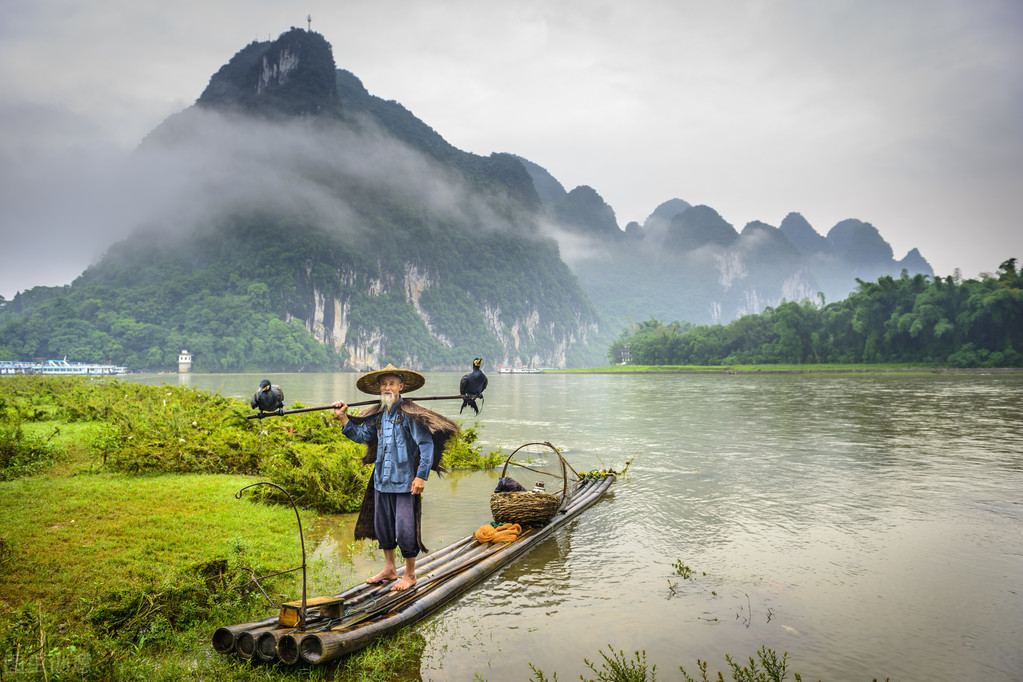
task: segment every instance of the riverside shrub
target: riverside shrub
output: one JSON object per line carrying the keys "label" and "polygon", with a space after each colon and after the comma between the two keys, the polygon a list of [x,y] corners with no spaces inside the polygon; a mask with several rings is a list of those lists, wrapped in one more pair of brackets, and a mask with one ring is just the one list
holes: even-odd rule
{"label": "riverside shrub", "polygon": [[[365,447],[344,438],[329,409],[257,419],[246,419],[252,412],[247,402],[184,386],[152,386],[119,380],[91,380],[83,377],[4,377],[0,405],[6,415],[18,415],[0,424],[0,479],[42,471],[59,454],[42,439],[29,436],[20,429],[20,420],[28,416],[40,422],[82,422],[99,424],[88,446],[104,469],[135,474],[183,473],[210,474],[240,474],[259,477],[285,488],[300,506],[328,513],[357,511],[372,469],[361,462]],[[445,466],[466,469],[492,468],[501,458],[499,453],[482,454],[477,443],[478,423],[450,441]],[[255,492],[262,499],[278,503],[287,502],[287,496],[267,485]]]}

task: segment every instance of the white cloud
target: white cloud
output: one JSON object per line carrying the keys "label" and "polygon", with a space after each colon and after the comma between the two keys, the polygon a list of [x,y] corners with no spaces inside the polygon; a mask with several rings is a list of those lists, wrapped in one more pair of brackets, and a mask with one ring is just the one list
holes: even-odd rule
{"label": "white cloud", "polygon": [[[0,275],[0,296],[36,285],[68,282],[87,264],[91,243],[111,236],[87,201],[91,190],[74,182],[80,169],[96,179],[113,155],[129,152],[160,121],[196,100],[214,72],[249,41],[273,37],[313,15],[313,25],[333,46],[337,65],[358,75],[374,95],[398,100],[457,147],[481,154],[509,150],[544,166],[569,189],[582,183],[596,188],[623,222],[643,219],[656,205],[672,197],[712,206],[739,229],[753,219],[777,225],[788,211],[801,211],[821,233],[846,217],[873,222],[900,256],[917,246],[941,275],[959,266],[967,277],[992,270],[1007,256],[1023,257],[1023,233],[1016,225],[1015,195],[1023,184],[1023,6],[1013,0],[855,1],[747,0],[731,3],[637,1],[631,4],[577,1],[482,4],[465,0],[418,3],[383,0],[353,2],[233,0],[213,4],[184,0],[172,6],[119,0],[10,0],[0,5],[0,176],[0,240],[20,257]],[[62,268],[36,240],[20,236],[26,224],[48,239],[73,238],[81,248]]]}

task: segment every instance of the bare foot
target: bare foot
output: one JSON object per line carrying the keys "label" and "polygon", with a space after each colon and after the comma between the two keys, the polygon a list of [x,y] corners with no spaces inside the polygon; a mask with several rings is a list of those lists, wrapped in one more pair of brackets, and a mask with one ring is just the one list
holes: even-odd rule
{"label": "bare foot", "polygon": [[413,574],[411,576],[406,573],[391,589],[391,591],[403,591],[410,588],[416,584],[416,578]]}
{"label": "bare foot", "polygon": [[385,569],[373,577],[366,579],[365,583],[374,585],[395,580],[398,578],[397,573],[393,570]]}

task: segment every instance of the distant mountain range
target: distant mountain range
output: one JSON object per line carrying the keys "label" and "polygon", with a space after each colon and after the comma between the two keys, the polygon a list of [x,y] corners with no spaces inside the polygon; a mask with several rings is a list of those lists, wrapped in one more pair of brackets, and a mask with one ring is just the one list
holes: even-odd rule
{"label": "distant mountain range", "polygon": [[532,177],[547,214],[565,243],[573,243],[579,255],[569,262],[580,283],[605,320],[634,320],[688,321],[699,324],[726,323],[746,314],[758,313],[783,301],[831,301],[845,298],[857,285],[856,280],[871,281],[885,275],[935,273],[916,248],[897,261],[890,246],[872,224],[853,219],[840,221],[823,237],[798,213],[789,213],[778,227],[754,220],[739,232],[712,208],[672,198],[659,205],[641,225],[633,221],[620,230],[613,211],[593,188],[584,186],[568,191],[541,166],[520,158]]}
{"label": "distant mountain range", "polygon": [[[59,295],[99,296],[111,313],[154,328],[146,342],[195,348],[196,369],[260,367],[260,344],[241,342],[254,333],[240,322],[210,335],[193,321],[226,297],[249,313],[300,326],[336,354],[342,366],[359,370],[393,363],[419,368],[463,368],[479,354],[488,365],[565,367],[604,364],[608,346],[630,319],[722,323],[786,300],[843,299],[857,284],[889,273],[934,273],[916,248],[899,261],[875,227],[854,219],[839,222],[823,237],[798,213],[790,213],[778,227],[754,221],[738,232],[712,208],[668,198],[643,223],[618,226],[613,209],[589,186],[567,190],[541,166],[511,154],[474,155],[457,149],[400,104],[370,95],[355,75],[336,68],[330,44],[319,34],[294,28],[273,41],[251,42],[216,73],[194,105],[168,118],[145,138],[135,157],[138,175],[158,198],[152,217],[76,280],[66,292],[28,293],[0,314],[2,324]],[[151,364],[165,363],[168,356],[149,350]],[[239,338],[229,353],[216,339]],[[234,365],[223,363],[225,352],[239,357]],[[222,357],[204,364],[203,353]]]}

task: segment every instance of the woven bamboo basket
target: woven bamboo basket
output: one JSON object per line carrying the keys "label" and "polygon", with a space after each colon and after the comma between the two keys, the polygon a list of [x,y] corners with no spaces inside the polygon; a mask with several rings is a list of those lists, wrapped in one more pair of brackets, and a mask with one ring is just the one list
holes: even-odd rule
{"label": "woven bamboo basket", "polygon": [[548,523],[556,513],[561,503],[561,497],[557,495],[543,492],[502,492],[491,494],[490,506],[494,520],[499,523],[515,523],[525,526],[539,526]]}
{"label": "woven bamboo basket", "polygon": [[[569,472],[575,473],[556,447],[548,442],[533,442],[524,444],[511,453],[506,460],[501,473],[502,478],[508,475],[509,468],[517,468],[551,478],[547,489],[553,492],[496,492],[491,494],[490,506],[495,521],[499,523],[517,523],[524,526],[540,526],[546,524],[568,503],[576,486],[568,481]],[[538,449],[542,452],[555,455],[553,471],[538,471],[530,463],[516,460],[518,453],[526,448]]]}

